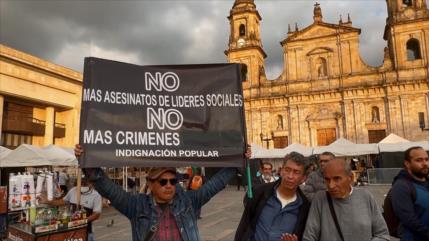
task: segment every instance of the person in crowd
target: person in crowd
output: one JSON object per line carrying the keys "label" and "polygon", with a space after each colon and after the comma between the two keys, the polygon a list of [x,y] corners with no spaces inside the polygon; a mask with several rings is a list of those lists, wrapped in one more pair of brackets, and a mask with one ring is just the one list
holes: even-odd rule
{"label": "person in crowd", "polygon": [[[87,168],[83,170],[94,183],[94,187],[102,196],[107,198],[111,201],[111,205],[128,218],[131,222],[132,236],[132,241],[160,240],[179,241],[199,241],[200,237],[197,224],[197,216],[196,212],[215,195],[224,188],[231,178],[236,176],[237,168],[223,168],[204,184],[200,189],[196,190],[185,191],[178,185],[175,168],[161,167],[149,169],[147,178],[150,194],[145,194],[141,193],[137,195],[125,192],[122,187],[112,182],[104,173],[100,168]],[[80,145],[76,145],[75,154],[78,158],[83,151]],[[251,153],[250,149],[246,152],[246,156],[250,157]]]}
{"label": "person in crowd", "polygon": [[128,176],[126,180],[127,184],[127,188],[131,190],[131,192],[136,192],[136,182],[131,178],[129,177]]}
{"label": "person in crowd", "polygon": [[237,172],[236,179],[237,187],[237,191],[240,191],[240,187],[243,186],[244,189],[243,182],[243,175],[239,172]]}
{"label": "person in crowd", "polygon": [[254,197],[247,201],[244,212],[235,235],[235,241],[248,241],[246,240],[259,241],[265,240],[269,241],[273,240],[280,241],[281,237],[290,238],[290,240],[300,240],[304,229],[306,220],[310,206],[309,202],[298,186],[305,180],[308,163],[305,157],[295,151],[285,156],[281,172],[281,177],[278,181],[262,184],[254,188]]}
{"label": "person in crowd", "polygon": [[404,165],[404,169],[400,171],[394,180],[391,190],[392,199],[391,199],[393,210],[400,223],[398,231],[402,241],[425,241],[429,240],[429,176],[429,161],[427,152],[421,147],[416,146],[410,148],[405,151]]}
{"label": "person in crowd", "polygon": [[256,172],[256,178],[259,178],[262,174],[261,168],[263,164],[263,160],[258,158],[252,160],[254,161],[254,162],[259,164],[259,168]]}
{"label": "person in crowd", "polygon": [[309,213],[303,238],[304,241],[313,241],[356,240],[377,241],[390,240],[389,233],[385,222],[377,203],[372,195],[366,189],[354,188],[352,185],[352,174],[350,166],[344,159],[335,158],[329,161],[325,167],[323,173],[327,190],[326,192],[319,192],[314,196]]}
{"label": "person in crowd", "polygon": [[270,162],[264,161],[266,162],[262,162],[262,164],[260,168],[261,175],[255,179],[254,186],[260,185],[261,184],[275,182],[275,179],[273,173],[273,166]]}
{"label": "person in crowd", "polygon": [[189,179],[190,177],[188,173],[188,167],[177,167],[176,170],[176,176],[180,185],[183,187],[181,188],[187,188],[189,183]]}
{"label": "person in crowd", "polygon": [[322,190],[326,190],[326,186],[324,181],[323,172],[326,166],[329,161],[334,159],[335,157],[334,153],[328,152],[324,152],[318,156],[318,163],[320,168],[316,171],[309,173],[307,180],[306,179],[305,184],[302,188],[303,193],[304,193],[311,202],[314,196],[317,192]]}
{"label": "person in crowd", "polygon": [[61,190],[64,194],[64,195],[68,192],[67,183],[69,180],[70,179],[68,173],[67,175],[66,169],[62,169],[58,176],[58,185],[59,185]]}
{"label": "person in crowd", "polygon": [[[196,190],[200,189],[205,182],[206,181],[204,175],[203,177],[201,168],[194,168],[192,173],[193,173],[191,178],[189,179],[191,180],[189,183],[188,190]],[[201,208],[195,211],[198,219],[201,219]],[[239,173],[238,171],[237,173]]]}
{"label": "person in crowd", "polygon": [[352,171],[356,171],[357,169],[357,165],[359,161],[355,156],[354,158],[352,158],[350,163]]}
{"label": "person in crowd", "polygon": [[312,163],[310,162],[308,170],[308,174],[312,173],[313,172],[318,170],[318,167],[316,163]]}
{"label": "person in crowd", "polygon": [[[93,231],[92,222],[96,220],[100,217],[102,210],[102,198],[98,192],[94,188],[93,184],[86,176],[82,177],[81,189],[80,204],[85,210],[87,214],[88,226],[88,241],[94,241],[94,236]],[[39,196],[39,203],[49,204],[55,206],[72,205],[74,211],[77,207],[77,195],[78,189],[74,187],[61,199],[56,199],[49,201],[45,195]]]}

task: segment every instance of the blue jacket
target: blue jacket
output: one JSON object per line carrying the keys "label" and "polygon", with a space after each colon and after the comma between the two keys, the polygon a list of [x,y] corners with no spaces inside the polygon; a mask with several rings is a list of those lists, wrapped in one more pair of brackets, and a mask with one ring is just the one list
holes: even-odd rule
{"label": "blue jacket", "polygon": [[[392,197],[392,204],[393,210],[400,222],[399,232],[402,240],[405,241],[422,241],[429,240],[429,182],[420,182],[411,177],[406,170],[402,169],[394,179],[391,191]],[[416,189],[416,200],[414,201],[411,196],[411,190],[410,186],[407,182],[412,182],[412,187]]]}
{"label": "blue jacket", "polygon": [[[125,192],[120,186],[112,182],[109,178],[105,176],[101,169],[100,169],[89,175],[94,184],[95,189],[104,197],[110,200],[113,207],[130,219],[132,230],[132,237],[133,241],[143,241],[151,227],[157,223],[157,215],[152,196],[144,194],[134,194]],[[172,211],[177,223],[183,241],[199,241],[200,239],[197,224],[196,210],[198,210],[216,194],[224,188],[230,179],[236,175],[236,168],[223,168],[198,190],[185,192],[180,187],[176,186],[176,194],[173,200],[172,207]]]}

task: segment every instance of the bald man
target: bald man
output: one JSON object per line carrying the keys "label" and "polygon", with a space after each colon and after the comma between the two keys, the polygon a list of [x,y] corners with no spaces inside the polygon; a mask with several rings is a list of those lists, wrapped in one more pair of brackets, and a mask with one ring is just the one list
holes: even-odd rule
{"label": "bald man", "polygon": [[[369,192],[364,189],[352,187],[352,174],[350,166],[344,159],[336,158],[327,163],[323,173],[327,192],[318,192],[315,196],[313,200],[307,221],[303,239],[305,241],[314,241],[318,240],[323,241],[341,241],[343,236],[345,241],[360,240],[382,241],[390,239],[387,227],[380,210],[374,198]],[[330,210],[328,199],[331,199],[340,230],[337,228]]]}

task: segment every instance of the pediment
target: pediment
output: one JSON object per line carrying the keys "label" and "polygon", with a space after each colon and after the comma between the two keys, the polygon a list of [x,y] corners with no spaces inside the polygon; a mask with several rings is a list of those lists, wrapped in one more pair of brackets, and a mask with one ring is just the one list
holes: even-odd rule
{"label": "pediment", "polygon": [[336,34],[336,29],[330,27],[318,25],[313,25],[301,33],[298,33],[295,39],[297,40],[300,39],[304,39],[321,37]]}
{"label": "pediment", "polygon": [[326,53],[333,52],[333,49],[332,48],[324,47],[319,47],[315,48],[309,52],[308,51],[307,56],[312,55],[317,55]]}
{"label": "pediment", "polygon": [[337,119],[341,118],[341,113],[337,112],[338,111],[333,111],[326,108],[321,108],[315,113],[311,114],[306,117],[306,121],[318,121],[330,119]]}
{"label": "pediment", "polygon": [[284,41],[295,41],[311,39],[318,38],[340,34],[350,32],[355,32],[360,33],[360,29],[358,29],[353,27],[349,27],[342,25],[323,23],[313,23],[313,24],[299,31],[290,34]]}

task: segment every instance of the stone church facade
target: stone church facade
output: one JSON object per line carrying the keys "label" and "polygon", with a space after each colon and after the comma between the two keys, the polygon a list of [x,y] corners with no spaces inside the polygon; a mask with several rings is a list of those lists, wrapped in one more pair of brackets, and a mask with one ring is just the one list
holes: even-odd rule
{"label": "stone church facade", "polygon": [[362,61],[359,52],[359,35],[361,30],[353,25],[349,16],[347,20],[340,20],[338,24],[324,22],[321,6],[315,3],[312,24],[302,29],[289,27],[286,39],[281,40],[284,59],[283,71],[277,79],[269,80],[265,77],[264,60],[267,56],[263,48],[260,32],[260,23],[262,19],[253,0],[235,0],[229,16],[230,26],[230,37],[228,47],[225,53],[229,62],[242,63],[243,85],[248,142],[271,148],[281,148],[293,143],[299,143],[309,146],[327,145],[341,137],[357,143],[376,143],[389,134],[394,133],[407,139],[416,141],[429,139],[428,119],[429,115],[429,11],[425,0],[386,0],[388,14],[384,35],[387,45],[384,51],[384,60],[381,66],[370,66]]}

